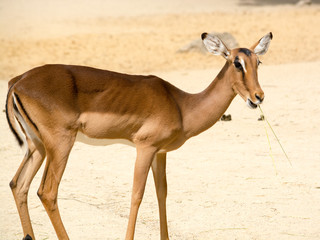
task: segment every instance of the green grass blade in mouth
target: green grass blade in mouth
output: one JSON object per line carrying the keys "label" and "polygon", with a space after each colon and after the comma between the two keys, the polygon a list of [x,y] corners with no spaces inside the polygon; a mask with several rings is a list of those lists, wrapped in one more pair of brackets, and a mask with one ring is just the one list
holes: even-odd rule
{"label": "green grass blade in mouth", "polygon": [[[258,105],[259,108],[264,117],[265,122],[266,121],[270,128],[277,141],[286,157],[291,166],[292,166],[292,163],[289,158],[280,141],[273,129],[271,125],[267,119],[267,118],[262,110],[262,109],[260,105]],[[268,135],[267,136],[270,148],[271,150],[271,147]]]}

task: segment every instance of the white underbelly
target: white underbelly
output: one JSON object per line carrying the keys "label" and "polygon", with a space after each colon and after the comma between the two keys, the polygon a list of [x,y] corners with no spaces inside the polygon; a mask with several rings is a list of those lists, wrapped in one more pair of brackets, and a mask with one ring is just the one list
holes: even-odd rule
{"label": "white underbelly", "polygon": [[130,146],[135,147],[135,144],[132,142],[126,139],[101,139],[91,138],[87,136],[81,132],[78,132],[77,135],[76,140],[77,142],[81,142],[89,145],[98,146],[105,146],[115,144],[122,144]]}

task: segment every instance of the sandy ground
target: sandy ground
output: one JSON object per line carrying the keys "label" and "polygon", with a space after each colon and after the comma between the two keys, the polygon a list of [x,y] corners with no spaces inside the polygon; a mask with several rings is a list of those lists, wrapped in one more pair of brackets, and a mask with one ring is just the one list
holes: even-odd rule
{"label": "sandy ground", "polygon": [[[249,239],[268,240],[272,239],[309,240],[320,239],[320,131],[319,127],[320,111],[319,105],[320,99],[320,33],[318,24],[320,20],[319,0],[312,6],[299,8],[292,6],[294,1],[246,1],[178,1],[98,1],[46,1],[1,0],[0,5],[0,80],[0,104],[4,109],[7,87],[7,80],[35,66],[47,63],[65,63],[87,65],[129,73],[155,74],[190,92],[199,92],[213,80],[223,65],[223,59],[198,52],[178,53],[178,49],[198,38],[203,31],[231,32],[242,46],[248,47],[269,31],[273,31],[274,39],[259,71],[259,79],[266,96],[263,109],[293,163],[291,168],[275,139],[268,129],[275,165],[270,156],[264,121],[256,121],[260,115],[259,110],[249,110],[238,96],[227,111],[232,117],[232,122],[219,122],[206,132],[190,140],[178,150],[168,154],[167,170],[168,178],[168,218],[170,239]],[[129,211],[135,149],[122,145],[103,147],[94,147],[76,143],[71,154],[59,191],[59,206],[66,228],[71,239],[124,239]],[[19,217],[8,185],[20,163],[25,152],[20,150],[8,128],[4,113],[0,111],[0,154],[1,158],[0,181],[0,239],[22,239]],[[148,181],[145,196],[139,212],[135,239],[159,239],[159,220],[153,181],[150,174]],[[42,167],[31,185],[29,196],[30,213],[37,239],[56,239],[53,228],[36,193],[43,171]]]}

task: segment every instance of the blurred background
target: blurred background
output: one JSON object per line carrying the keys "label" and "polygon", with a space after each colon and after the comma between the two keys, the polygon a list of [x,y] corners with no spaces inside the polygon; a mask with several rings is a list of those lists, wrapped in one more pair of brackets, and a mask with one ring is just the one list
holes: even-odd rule
{"label": "blurred background", "polygon": [[200,39],[201,32],[230,33],[236,40],[239,45],[248,47],[260,37],[271,31],[274,33],[273,47],[267,57],[271,59],[273,64],[277,64],[319,60],[319,7],[320,0],[313,0],[311,6],[308,0],[303,4],[297,4],[299,0],[229,0],[225,1],[211,0],[186,0],[162,1],[140,0],[135,1],[125,0],[112,1],[96,0],[92,1],[86,0],[73,1],[69,0],[46,1],[36,0],[25,1],[21,0],[12,1],[8,0],[1,0],[0,5],[0,79],[8,79],[33,67],[47,63],[62,63],[88,65],[118,71],[133,73],[144,73],[182,69],[206,69],[212,67],[220,66],[223,60],[216,58],[209,59],[198,49],[202,42],[193,42]]}

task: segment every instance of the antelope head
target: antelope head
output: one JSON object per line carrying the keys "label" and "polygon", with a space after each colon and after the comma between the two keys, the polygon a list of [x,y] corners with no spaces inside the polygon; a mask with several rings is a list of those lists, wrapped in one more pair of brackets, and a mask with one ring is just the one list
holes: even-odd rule
{"label": "antelope head", "polygon": [[271,40],[273,36],[271,32],[263,37],[250,48],[237,48],[232,50],[228,49],[221,39],[214,35],[203,33],[201,37],[205,46],[209,52],[215,55],[220,55],[224,57],[227,61],[228,67],[227,71],[230,71],[231,77],[229,78],[233,91],[241,96],[247,104],[249,108],[253,109],[263,102],[264,98],[264,93],[260,86],[258,80],[258,76],[257,72],[259,64],[261,63],[258,57],[260,55],[264,55],[267,51]]}

